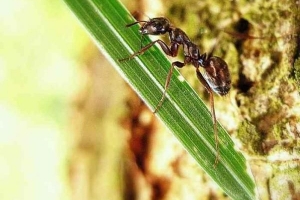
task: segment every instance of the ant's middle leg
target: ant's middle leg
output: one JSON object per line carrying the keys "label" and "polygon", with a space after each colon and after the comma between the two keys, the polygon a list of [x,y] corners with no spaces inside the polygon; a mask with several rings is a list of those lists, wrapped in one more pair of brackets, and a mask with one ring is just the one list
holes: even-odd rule
{"label": "ant's middle leg", "polygon": [[143,47],[137,52],[133,53],[133,54],[126,58],[121,59],[119,60],[120,62],[134,58],[134,57],[142,54],[146,51],[156,43],[158,43],[166,55],[174,57],[177,55],[178,51],[178,47],[179,47],[177,43],[171,43],[171,45],[169,48],[168,45],[166,43],[161,40],[156,40],[152,42]]}
{"label": "ant's middle leg", "polygon": [[157,106],[154,111],[154,113],[156,113],[160,107],[161,107],[166,95],[167,90],[169,87],[170,82],[172,74],[173,74],[173,70],[175,66],[179,68],[183,68],[181,67],[185,66],[185,63],[179,62],[180,61],[177,61],[173,62],[167,76],[167,78],[165,82],[163,95],[162,96]]}

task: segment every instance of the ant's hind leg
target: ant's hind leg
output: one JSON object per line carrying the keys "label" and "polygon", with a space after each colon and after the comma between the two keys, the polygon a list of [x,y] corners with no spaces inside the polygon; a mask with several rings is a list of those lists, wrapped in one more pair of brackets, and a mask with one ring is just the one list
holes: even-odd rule
{"label": "ant's hind leg", "polygon": [[202,75],[198,68],[196,68],[196,71],[197,77],[199,80],[204,86],[208,92],[209,94],[210,100],[211,112],[213,124],[214,134],[215,144],[216,152],[216,156],[214,164],[214,169],[217,165],[219,160],[219,142],[218,137],[217,122],[215,112],[214,103],[214,99],[213,92],[211,88],[207,82]]}
{"label": "ant's hind leg", "polygon": [[175,66],[181,68],[186,65],[184,64],[186,63],[178,62],[180,61],[176,61],[174,62],[173,62],[167,76],[167,78],[165,82],[163,95],[162,96],[158,104],[153,113],[156,113],[160,107],[161,107],[166,95],[167,90],[168,90],[172,74],[173,74],[173,70]]}

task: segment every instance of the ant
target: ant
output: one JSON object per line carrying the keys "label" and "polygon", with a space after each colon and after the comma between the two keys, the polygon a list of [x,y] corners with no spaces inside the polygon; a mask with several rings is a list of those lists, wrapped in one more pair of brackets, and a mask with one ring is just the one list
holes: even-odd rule
{"label": "ant", "polygon": [[[155,114],[161,106],[165,98],[166,93],[169,86],[174,67],[181,68],[188,64],[192,64],[196,70],[196,74],[198,79],[206,89],[208,91],[210,98],[211,112],[212,116],[217,153],[214,165],[215,167],[218,162],[218,153],[219,149],[218,145],[217,124],[215,113],[213,92],[214,92],[222,96],[226,95],[230,91],[231,79],[227,64],[222,58],[208,54],[200,54],[200,51],[196,44],[191,41],[184,31],[171,25],[168,19],[161,17],[153,18],[148,21],[139,21],[126,25],[127,28],[138,23],[144,23],[139,30],[142,36],[141,41],[141,49],[128,57],[118,61],[123,61],[131,59],[145,52],[156,43],[158,43],[165,54],[169,56],[176,57],[181,44],[183,46],[184,62],[177,61],[173,62],[167,76],[164,87],[164,91],[162,97],[154,111]],[[142,46],[142,40],[144,35],[161,35],[163,34],[169,34],[170,46],[169,46],[163,41],[159,39],[155,40],[143,47]],[[201,67],[206,71],[203,75],[198,68]]]}

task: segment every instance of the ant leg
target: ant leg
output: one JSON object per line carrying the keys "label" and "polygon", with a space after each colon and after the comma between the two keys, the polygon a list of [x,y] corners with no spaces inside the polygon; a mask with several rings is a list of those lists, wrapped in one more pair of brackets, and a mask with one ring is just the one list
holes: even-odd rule
{"label": "ant leg", "polygon": [[142,45],[144,36],[142,33],[141,36],[140,49],[142,49],[144,47],[142,46],[143,44]]}
{"label": "ant leg", "polygon": [[184,64],[186,63],[178,62],[180,61],[177,61],[173,62],[169,71],[167,77],[164,87],[164,91],[162,96],[158,104],[153,113],[156,113],[158,110],[162,105],[163,101],[164,101],[167,90],[169,87],[170,82],[174,67],[177,66],[175,67],[181,68],[186,65]]}
{"label": "ant leg", "polygon": [[148,44],[142,48],[137,52],[134,53],[128,57],[127,58],[119,59],[120,62],[128,60],[134,58],[134,57],[144,53],[146,51],[156,43],[158,43],[164,52],[166,54],[170,56],[175,57],[177,55],[178,49],[178,45],[175,43],[171,44],[171,48],[168,47],[166,43],[161,40],[156,40]]}
{"label": "ant leg", "polygon": [[213,125],[214,131],[214,135],[216,146],[215,144],[217,154],[216,155],[215,161],[214,164],[214,168],[215,168],[218,162],[219,158],[219,146],[217,126],[217,122],[215,113],[214,102],[213,92],[211,88],[202,75],[198,68],[196,68],[196,71],[197,77],[204,86],[208,92],[210,96],[211,113],[212,115]]}

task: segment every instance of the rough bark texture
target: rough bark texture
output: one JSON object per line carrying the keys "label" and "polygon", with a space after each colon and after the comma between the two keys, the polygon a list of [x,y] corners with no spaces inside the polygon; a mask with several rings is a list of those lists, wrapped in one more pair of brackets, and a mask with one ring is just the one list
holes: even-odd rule
{"label": "rough bark texture", "polygon": [[[206,53],[213,49],[215,54],[224,58],[229,64],[232,76],[232,89],[229,98],[218,99],[216,105],[218,118],[237,140],[239,146],[248,158],[258,189],[261,199],[295,199],[300,198],[300,170],[299,143],[300,129],[299,110],[300,106],[299,91],[299,24],[300,5],[298,1],[257,1],[191,1],[187,2],[177,1],[162,1],[164,11],[162,15],[168,17],[174,25],[182,28]],[[192,159],[182,150],[176,151],[171,136],[163,137],[164,133],[159,133],[153,129],[154,139],[148,139],[147,148],[144,159],[146,167],[142,167],[146,182],[152,186],[152,199],[170,199],[174,196],[184,198],[184,191],[193,198],[200,199],[222,198],[215,192],[208,192],[212,189],[207,182],[205,176],[197,167]],[[183,69],[182,72],[197,89],[199,84],[187,70]],[[151,168],[151,162],[161,166],[163,161],[166,168],[157,171]],[[167,142],[173,149],[173,153],[164,158]],[[155,157],[150,153],[159,149]],[[160,146],[163,139],[164,148]],[[179,179],[178,187],[174,188]],[[143,12],[147,14],[147,7]],[[162,158],[157,158],[160,153]]]}
{"label": "rough bark texture", "polygon": [[[146,18],[144,14],[150,17],[165,16],[175,25],[183,29],[204,53],[214,49],[214,54],[227,60],[232,76],[232,90],[226,98],[216,98],[217,117],[230,133],[246,156],[250,164],[261,199],[300,199],[300,113],[299,85],[300,81],[300,43],[299,28],[300,2],[293,0],[265,1],[261,0],[245,1],[197,1],[166,0],[156,2],[138,1],[134,5],[131,0],[128,7],[140,17]],[[76,134],[74,153],[70,163],[72,185],[77,192],[82,190],[82,194],[74,194],[79,199],[149,199],[229,199],[202,171],[192,158],[186,152],[172,134],[168,132],[139,99],[131,92],[127,93],[127,101],[120,100],[117,106],[111,107],[113,95],[130,90],[121,84],[116,85],[109,79],[105,82],[97,83],[96,80],[106,80],[106,70],[94,62],[88,62],[92,67],[84,69],[88,71],[89,89],[84,95],[79,95],[75,104]],[[205,99],[208,95],[195,77],[194,71],[190,72],[187,66],[181,72],[198,91]],[[115,182],[114,189],[107,189],[103,177],[111,169],[124,169],[125,174],[122,180],[121,173],[112,176]],[[127,115],[112,115],[114,109],[123,107],[128,109]],[[104,151],[104,142],[121,143],[115,149],[109,148]],[[109,198],[98,191],[115,191]],[[115,150],[114,160],[110,165],[108,161],[112,159],[111,154],[104,154]],[[106,128],[114,123],[115,129]],[[124,184],[124,198],[121,194],[122,190]],[[103,64],[103,58],[96,62]],[[136,42],[138,49],[140,40]],[[111,89],[107,92],[103,87]],[[120,99],[119,94],[114,97]],[[124,145],[126,138],[128,143]],[[112,123],[107,121],[116,120]]]}

